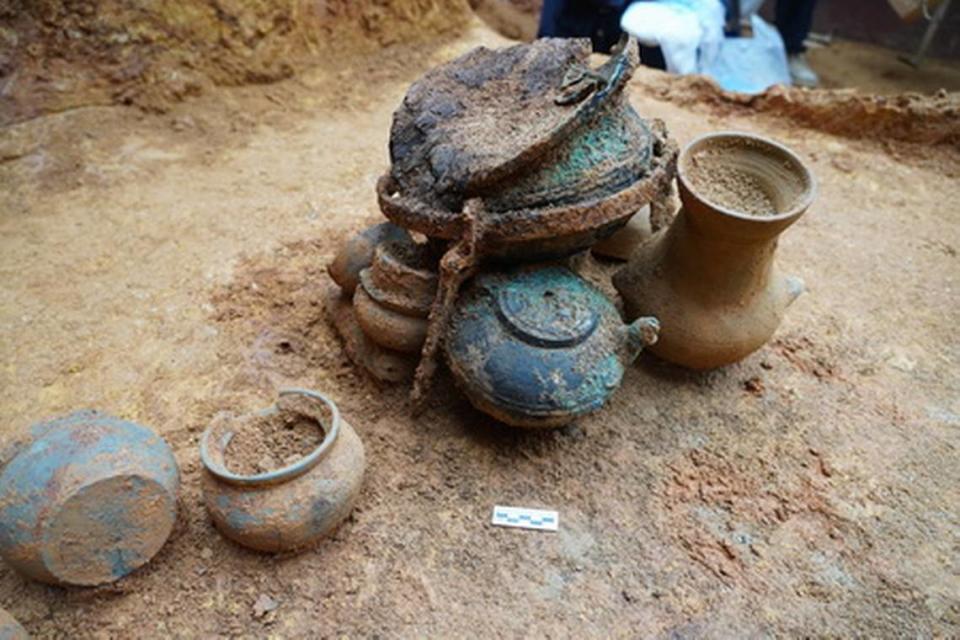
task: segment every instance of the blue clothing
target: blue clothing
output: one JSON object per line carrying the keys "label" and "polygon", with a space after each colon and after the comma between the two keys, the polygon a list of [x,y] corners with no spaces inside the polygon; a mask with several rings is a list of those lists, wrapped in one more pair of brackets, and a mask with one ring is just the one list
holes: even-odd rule
{"label": "blue clothing", "polygon": [[538,37],[588,37],[592,40],[594,51],[607,53],[618,41],[622,32],[619,25],[621,15],[628,4],[628,0],[545,0],[542,9],[538,33]]}
{"label": "blue clothing", "polygon": [[804,41],[810,32],[816,0],[777,0],[776,4],[775,23],[783,39],[787,54],[799,54],[805,51]]}

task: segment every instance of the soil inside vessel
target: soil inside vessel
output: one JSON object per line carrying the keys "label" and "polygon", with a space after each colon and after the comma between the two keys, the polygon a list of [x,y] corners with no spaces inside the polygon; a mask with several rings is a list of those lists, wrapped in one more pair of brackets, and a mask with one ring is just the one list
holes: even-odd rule
{"label": "soil inside vessel", "polygon": [[725,152],[703,152],[693,156],[686,174],[691,186],[699,196],[716,205],[748,215],[761,217],[778,215],[779,211],[760,179],[746,171],[726,164],[724,160],[730,156]]}
{"label": "soil inside vessel", "polygon": [[321,444],[325,435],[324,428],[316,418],[300,412],[281,408],[276,413],[246,417],[234,425],[235,433],[225,453],[226,466],[232,472],[244,475],[250,475],[269,472],[292,464],[309,454]]}

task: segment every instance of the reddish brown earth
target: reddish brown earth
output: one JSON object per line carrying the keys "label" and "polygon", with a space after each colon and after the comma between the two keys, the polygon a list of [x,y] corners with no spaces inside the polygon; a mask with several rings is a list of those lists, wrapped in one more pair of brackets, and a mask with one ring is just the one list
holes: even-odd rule
{"label": "reddish brown earth", "polygon": [[224,429],[235,432],[225,452],[226,467],[232,472],[243,475],[266,473],[294,463],[306,456],[318,447],[324,439],[325,431],[319,422],[307,415],[291,411],[282,411],[272,415],[248,414],[241,416],[220,416],[224,421]]}
{"label": "reddish brown earth", "polygon": [[90,105],[133,104],[151,111],[166,111],[170,104],[216,87],[270,82],[289,77],[312,65],[343,66],[350,55],[377,50],[383,46],[436,39],[437,34],[461,28],[471,14],[465,0],[179,0],[175,2],[138,3],[127,0],[3,0],[0,4],[0,125]]}
{"label": "reddish brown earth", "polygon": [[527,41],[531,41],[536,38],[542,4],[542,0],[469,0],[470,6],[483,21],[499,33],[509,38]]}
{"label": "reddish brown earth", "polygon": [[[820,198],[779,244],[781,266],[808,284],[772,343],[741,363],[706,375],[684,372],[643,355],[607,408],[575,427],[540,434],[507,430],[474,411],[444,376],[429,411],[415,420],[406,411],[406,388],[381,388],[354,370],[322,313],[327,264],[346,235],[378,219],[373,186],[385,168],[390,115],[418,73],[475,45],[503,41],[478,25],[458,40],[415,48],[394,45],[340,69],[320,68],[274,85],[212,90],[159,116],[121,107],[84,108],[6,128],[0,138],[0,431],[8,433],[46,417],[89,405],[155,427],[173,445],[183,473],[182,523],[155,562],[116,585],[96,590],[63,590],[27,582],[0,565],[0,603],[38,637],[521,637],[955,637],[960,635],[960,346],[955,329],[960,321],[960,156],[952,144],[914,144],[887,133],[836,136],[745,104],[732,109],[704,97],[672,101],[669,79],[643,73],[630,94],[641,114],[663,118],[681,144],[706,131],[737,128],[779,139],[809,161],[820,182]],[[218,535],[201,504],[197,437],[217,412],[259,410],[287,385],[317,388],[334,397],[367,446],[368,473],[355,513],[329,540],[301,555],[272,557],[249,553]],[[554,534],[492,528],[488,523],[494,503],[558,509],[561,530]]]}

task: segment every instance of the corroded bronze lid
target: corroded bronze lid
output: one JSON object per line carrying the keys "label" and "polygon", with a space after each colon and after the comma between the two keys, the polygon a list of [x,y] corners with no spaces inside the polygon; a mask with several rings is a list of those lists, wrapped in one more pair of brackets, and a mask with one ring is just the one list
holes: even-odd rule
{"label": "corroded bronze lid", "polygon": [[[673,177],[676,149],[660,122],[643,120],[632,108],[622,91],[637,64],[636,42],[628,39],[602,66],[590,68],[587,40],[544,39],[499,50],[477,49],[429,72],[412,85],[394,118],[390,144],[392,167],[377,185],[380,210],[394,223],[434,238],[455,239],[463,237],[468,203],[483,221],[488,255],[533,259],[571,253],[593,243],[661,193]],[[524,245],[519,255],[506,245]]]}
{"label": "corroded bronze lid", "polygon": [[[590,43],[584,39],[544,39],[495,51],[481,47],[431,71],[412,85],[394,117],[390,143],[391,175],[400,191],[434,207],[458,211],[464,199],[492,193],[502,194],[504,181],[511,183],[541,165],[587,161],[596,170],[597,153],[590,157],[590,150],[602,152],[612,135],[603,135],[587,142],[575,155],[551,153],[582,128],[604,129],[604,134],[617,134],[622,146],[625,142],[635,154],[618,158],[615,162],[635,165],[634,175],[642,168],[638,165],[649,161],[650,135],[628,104],[627,124],[614,131],[608,123],[596,122],[596,116],[611,105],[618,112],[622,89],[638,63],[636,46],[626,46],[598,69],[589,68]],[[543,185],[527,184],[523,190],[543,191]],[[513,195],[514,205],[532,205]]]}

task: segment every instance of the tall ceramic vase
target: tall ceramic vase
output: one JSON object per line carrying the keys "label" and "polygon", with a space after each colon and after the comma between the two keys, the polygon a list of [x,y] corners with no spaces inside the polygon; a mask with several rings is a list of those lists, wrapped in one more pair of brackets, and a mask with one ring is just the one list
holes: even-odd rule
{"label": "tall ceramic vase", "polygon": [[802,216],[815,197],[815,179],[800,158],[784,146],[761,137],[739,133],[715,133],[696,139],[679,155],[678,180],[682,209],[666,231],[639,248],[612,281],[624,300],[628,319],[651,315],[661,319],[660,340],[649,349],[660,358],[692,369],[710,369],[739,361],[768,342],[781,322],[786,309],[804,289],[802,280],[779,273],[774,258],[779,235]]}

